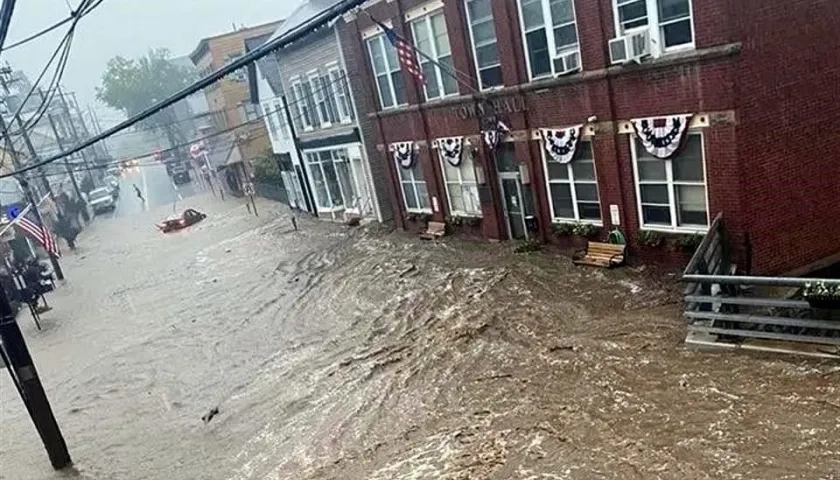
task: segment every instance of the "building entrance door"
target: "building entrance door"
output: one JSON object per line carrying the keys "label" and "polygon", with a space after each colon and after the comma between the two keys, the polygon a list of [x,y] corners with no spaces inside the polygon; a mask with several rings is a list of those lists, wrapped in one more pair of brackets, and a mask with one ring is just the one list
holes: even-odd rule
{"label": "building entrance door", "polygon": [[500,172],[499,176],[500,180],[501,192],[503,199],[504,213],[508,231],[508,235],[510,239],[524,239],[528,238],[528,232],[525,220],[526,213],[523,195],[519,173],[513,172]]}

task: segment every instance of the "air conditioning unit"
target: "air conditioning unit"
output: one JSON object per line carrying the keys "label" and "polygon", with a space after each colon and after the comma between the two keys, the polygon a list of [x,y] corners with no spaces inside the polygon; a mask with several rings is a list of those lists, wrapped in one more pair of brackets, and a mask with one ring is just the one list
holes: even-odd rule
{"label": "air conditioning unit", "polygon": [[556,75],[563,75],[578,71],[581,69],[579,52],[574,52],[562,54],[554,58]]}
{"label": "air conditioning unit", "polygon": [[633,61],[637,61],[651,54],[651,42],[649,30],[640,30],[642,31],[632,32],[624,36],[618,37],[609,42],[610,58],[612,64],[621,64]]}

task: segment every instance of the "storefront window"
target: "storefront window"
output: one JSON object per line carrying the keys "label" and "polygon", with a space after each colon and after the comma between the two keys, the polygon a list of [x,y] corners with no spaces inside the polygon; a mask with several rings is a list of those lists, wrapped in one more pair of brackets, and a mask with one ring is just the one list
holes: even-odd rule
{"label": "storefront window", "polygon": [[[354,165],[352,165],[346,147],[305,154],[311,177],[318,207],[322,210],[334,210],[342,208],[361,211],[363,200],[360,195],[360,191],[366,191],[367,186],[363,183],[357,183],[361,179],[365,179],[363,173],[356,173]],[[362,159],[357,159],[360,166]]]}
{"label": "storefront window", "polygon": [[580,140],[573,160],[565,165],[553,159],[543,151],[543,159],[549,193],[553,221],[557,222],[570,221],[582,221],[601,222],[601,213],[598,188],[591,142]]}
{"label": "storefront window", "polygon": [[309,153],[306,156],[313,185],[317,204],[319,208],[328,209],[331,207],[331,202],[329,196],[323,171],[317,154]]}
{"label": "storefront window", "polygon": [[441,162],[449,205],[450,213],[454,215],[477,216],[482,215],[474,164],[474,160],[471,151],[463,151],[460,165],[454,166],[439,153],[439,158]]}

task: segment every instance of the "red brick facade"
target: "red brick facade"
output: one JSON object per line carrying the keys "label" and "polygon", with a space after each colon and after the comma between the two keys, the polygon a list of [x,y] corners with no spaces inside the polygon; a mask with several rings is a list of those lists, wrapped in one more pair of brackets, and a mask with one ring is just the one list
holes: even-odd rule
{"label": "red brick facade", "polygon": [[[493,12],[505,88],[486,95],[492,100],[505,99],[523,104],[525,111],[507,114],[518,162],[527,166],[538,224],[537,237],[555,243],[540,144],[529,135],[534,129],[582,124],[594,116],[592,141],[604,232],[612,228],[610,205],[618,205],[621,231],[629,238],[632,255],[643,260],[681,260],[685,256],[642,247],[636,240],[640,225],[630,134],[618,131],[629,119],[694,112],[701,117],[709,217],[723,213],[739,263],[757,273],[782,273],[840,253],[840,229],[835,226],[840,213],[840,135],[833,129],[840,117],[836,102],[840,95],[840,34],[840,3],[835,0],[692,0],[695,49],[623,66],[610,66],[607,42],[616,35],[613,0],[574,1],[583,72],[529,83],[519,19],[518,0],[493,0]],[[430,146],[434,138],[478,135],[480,127],[477,118],[463,119],[456,109],[476,105],[469,88],[461,85],[457,96],[425,102],[418,84],[406,75],[407,107],[379,111],[375,83],[361,33],[374,24],[362,13],[341,28],[342,43],[360,115],[369,117],[361,123],[372,163],[382,162],[380,171],[391,176],[388,183],[396,224],[405,228],[403,203],[395,165],[387,145],[410,140],[420,143],[419,154],[430,196],[438,198],[439,208],[432,217],[443,222],[449,213],[440,162]],[[487,148],[481,148],[475,162],[484,169],[490,202],[482,203],[481,233],[489,239],[506,239],[507,231],[495,163]],[[476,76],[464,1],[445,0],[443,7],[456,70]],[[378,20],[393,22],[394,31],[408,38],[403,14],[425,1],[396,0],[376,2],[366,10]]]}

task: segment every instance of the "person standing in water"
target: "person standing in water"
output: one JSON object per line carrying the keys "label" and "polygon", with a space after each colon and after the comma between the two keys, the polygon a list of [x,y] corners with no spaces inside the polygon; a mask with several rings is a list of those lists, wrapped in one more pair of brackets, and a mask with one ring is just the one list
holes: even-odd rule
{"label": "person standing in water", "polygon": [[137,197],[142,201],[140,202],[145,202],[145,200],[140,190],[137,186],[136,184],[133,184]]}

